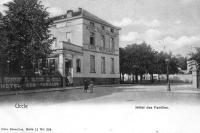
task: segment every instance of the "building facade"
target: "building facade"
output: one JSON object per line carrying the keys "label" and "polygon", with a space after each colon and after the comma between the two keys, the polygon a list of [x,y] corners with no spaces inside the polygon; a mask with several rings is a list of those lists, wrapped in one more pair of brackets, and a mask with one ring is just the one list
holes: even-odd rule
{"label": "building facade", "polygon": [[55,38],[55,43],[52,45],[53,53],[48,60],[53,70],[58,71],[61,75],[67,79],[67,82],[72,83],[77,85],[82,84],[84,79],[88,80],[92,80],[96,84],[109,84],[118,83],[120,78],[119,69],[119,28],[103,20],[83,9],[80,8],[76,11],[68,10],[66,14],[58,16],[54,18],[54,23],[50,29],[52,34]]}

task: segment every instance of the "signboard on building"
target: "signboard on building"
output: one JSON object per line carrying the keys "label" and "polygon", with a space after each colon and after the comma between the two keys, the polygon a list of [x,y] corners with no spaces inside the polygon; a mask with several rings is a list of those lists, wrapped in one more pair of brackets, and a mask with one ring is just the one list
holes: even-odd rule
{"label": "signboard on building", "polygon": [[62,81],[61,77],[24,77],[26,78],[20,77],[0,77],[0,89],[3,90],[3,89],[10,90],[14,90],[22,88],[26,89],[37,88],[45,88],[56,87],[60,87],[62,85]]}

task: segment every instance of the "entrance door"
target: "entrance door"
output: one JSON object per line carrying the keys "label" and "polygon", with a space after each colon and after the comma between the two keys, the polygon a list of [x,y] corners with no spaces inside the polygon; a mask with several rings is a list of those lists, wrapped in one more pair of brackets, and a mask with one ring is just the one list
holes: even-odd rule
{"label": "entrance door", "polygon": [[72,78],[72,60],[65,60],[65,74],[67,79],[65,80],[67,80],[66,83],[68,85],[72,84],[73,83]]}

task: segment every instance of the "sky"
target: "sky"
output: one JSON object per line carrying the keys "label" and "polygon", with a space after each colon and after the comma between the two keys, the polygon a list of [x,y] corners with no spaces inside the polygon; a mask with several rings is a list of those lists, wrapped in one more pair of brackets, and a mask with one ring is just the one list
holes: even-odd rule
{"label": "sky", "polygon": [[[179,54],[185,56],[192,51],[196,47],[200,47],[200,0],[42,0],[43,4],[49,8],[48,10],[52,16],[58,15],[66,12],[66,10],[72,9],[74,10],[80,7],[113,24],[114,25],[121,27],[120,34],[120,47],[124,47],[129,44],[136,43],[140,43],[144,41],[152,46],[153,49],[160,51],[172,52],[174,55]],[[5,9],[2,5],[10,0],[0,0],[0,11],[3,11]]]}

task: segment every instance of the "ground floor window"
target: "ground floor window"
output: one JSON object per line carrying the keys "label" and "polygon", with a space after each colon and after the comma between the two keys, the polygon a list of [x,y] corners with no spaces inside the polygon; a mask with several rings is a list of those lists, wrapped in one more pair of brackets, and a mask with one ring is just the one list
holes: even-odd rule
{"label": "ground floor window", "polygon": [[82,60],[78,59],[76,61],[76,72],[79,73],[81,72],[81,61]]}
{"label": "ground floor window", "polygon": [[94,55],[90,55],[90,71],[91,73],[95,73],[95,56]]}
{"label": "ground floor window", "polygon": [[114,58],[111,58],[111,73],[114,74]]}
{"label": "ground floor window", "polygon": [[49,65],[50,73],[54,73],[56,69],[55,67],[56,63],[55,64],[55,59],[50,59],[49,61]]}
{"label": "ground floor window", "polygon": [[105,71],[105,57],[101,57],[101,73],[103,74],[107,73]]}

